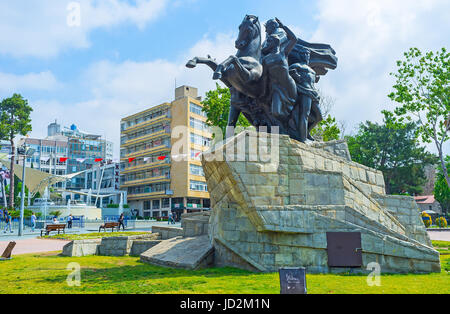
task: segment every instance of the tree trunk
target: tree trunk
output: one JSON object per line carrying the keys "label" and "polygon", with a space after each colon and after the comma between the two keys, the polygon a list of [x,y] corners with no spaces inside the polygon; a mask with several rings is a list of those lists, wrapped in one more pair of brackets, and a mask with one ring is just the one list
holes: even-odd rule
{"label": "tree trunk", "polygon": [[448,173],[448,172],[443,155],[442,150],[439,150],[439,157],[441,162],[442,170],[443,168],[443,173],[447,183],[447,184],[450,189],[450,179]]}
{"label": "tree trunk", "polygon": [[12,154],[11,158],[10,171],[10,180],[9,199],[9,206],[10,208],[14,208],[14,182],[15,184],[14,176],[15,178],[14,171],[14,166],[16,154],[15,149],[14,140],[12,137],[10,140],[11,144],[11,148]]}

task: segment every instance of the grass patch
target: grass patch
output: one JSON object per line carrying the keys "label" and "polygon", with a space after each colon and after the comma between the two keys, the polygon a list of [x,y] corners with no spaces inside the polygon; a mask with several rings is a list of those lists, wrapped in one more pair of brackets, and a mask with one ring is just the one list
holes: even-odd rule
{"label": "grass patch", "polygon": [[432,241],[432,244],[434,248],[450,248],[450,241]]}
{"label": "grass patch", "polygon": [[[12,260],[0,262],[0,293],[17,293],[21,294],[46,293],[50,294],[117,293],[133,294],[146,293],[179,294],[183,293],[206,294],[216,293],[239,294],[279,294],[279,278],[277,273],[262,274],[231,268],[215,268],[193,271],[166,268],[144,264],[135,257],[111,257],[93,256],[76,258],[56,256],[30,254],[28,255],[15,256]],[[450,256],[441,256],[442,273],[422,275],[383,275],[381,279],[381,287],[369,287],[366,282],[366,276],[352,275],[317,275],[311,274],[307,275],[308,293],[317,294],[368,294],[372,293],[399,294],[446,294],[450,293],[450,275],[446,272],[450,271]],[[69,287],[66,282],[67,276],[71,271],[66,269],[67,265],[73,262],[78,263],[81,267],[81,287]]]}
{"label": "grass patch", "polygon": [[96,239],[108,237],[132,236],[148,234],[150,232],[103,232],[99,233],[77,234],[64,234],[45,236],[41,238],[48,239],[56,239],[73,241],[74,240],[79,240]]}

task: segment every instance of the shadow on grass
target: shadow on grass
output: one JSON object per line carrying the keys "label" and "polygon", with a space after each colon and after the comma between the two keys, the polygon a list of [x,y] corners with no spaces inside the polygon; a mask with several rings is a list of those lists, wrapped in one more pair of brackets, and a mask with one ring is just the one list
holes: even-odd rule
{"label": "shadow on grass", "polygon": [[[140,264],[136,266],[127,265],[108,268],[91,268],[87,265],[81,269],[81,276],[84,283],[95,283],[100,282],[107,284],[123,283],[129,281],[139,281],[156,279],[173,279],[187,277],[200,279],[230,277],[246,277],[260,274],[234,268],[212,268],[196,270],[190,270],[171,268],[151,265],[140,262]],[[57,275],[50,278],[43,278],[41,282],[61,282],[66,280],[67,275]]]}

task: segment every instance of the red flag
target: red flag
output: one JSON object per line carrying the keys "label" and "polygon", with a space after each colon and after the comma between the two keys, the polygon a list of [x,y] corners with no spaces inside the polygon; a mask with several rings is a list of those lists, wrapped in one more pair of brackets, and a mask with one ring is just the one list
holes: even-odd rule
{"label": "red flag", "polygon": [[103,158],[96,158],[95,161],[97,163],[103,161]]}
{"label": "red flag", "polygon": [[137,159],[135,158],[129,158],[128,160],[130,164],[132,162]]}
{"label": "red flag", "polygon": [[162,161],[166,159],[166,156],[162,156],[158,157],[158,160]]}
{"label": "red flag", "polygon": [[59,160],[61,164],[62,163],[66,162],[69,158],[65,157],[61,157]]}

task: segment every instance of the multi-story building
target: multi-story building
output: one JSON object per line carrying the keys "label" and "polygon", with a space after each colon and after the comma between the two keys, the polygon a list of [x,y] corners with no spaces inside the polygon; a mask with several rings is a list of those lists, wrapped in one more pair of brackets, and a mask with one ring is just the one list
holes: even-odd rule
{"label": "multi-story building", "polygon": [[[56,136],[52,139],[22,138],[19,142],[19,146],[26,145],[35,150],[34,155],[26,160],[26,167],[33,168],[38,170],[56,175],[63,175],[67,174],[67,161],[63,161],[68,155],[68,143],[67,138],[60,136]],[[57,187],[63,187],[65,183],[58,183]]]}
{"label": "multi-story building", "polygon": [[[97,206],[104,207],[110,204],[120,204],[120,193],[124,195],[123,201],[126,203],[126,192],[120,190],[120,163],[112,163],[101,166],[96,166],[88,170],[84,173],[85,179],[85,186],[81,191],[85,193],[91,192],[94,200],[98,195],[101,196],[110,195],[106,197],[100,197],[97,201]],[[86,202],[87,198],[83,198]]]}
{"label": "multi-story building", "polygon": [[[198,96],[196,88],[184,86],[175,89],[175,100],[170,103],[164,103],[146,110],[122,119],[121,124],[121,188],[127,191],[129,208],[145,217],[167,216],[170,211],[181,212],[211,208],[206,182],[198,154],[210,148],[212,135],[206,124],[207,117],[202,111],[202,105]],[[175,143],[179,146],[187,148],[186,152],[171,151]],[[185,155],[181,160],[171,160],[174,155]],[[171,135],[175,128],[178,134]]]}
{"label": "multi-story building", "polygon": [[[101,158],[103,162],[112,162],[113,158],[113,143],[105,140],[101,135],[90,134],[79,130],[74,124],[69,128],[65,127],[61,130],[60,134],[67,137],[69,153],[68,152],[67,173],[69,174],[83,171],[91,168],[99,162],[94,161]],[[85,185],[85,176],[77,176],[71,180],[73,181],[67,183],[67,189],[83,189]]]}
{"label": "multi-story building", "polygon": [[[105,163],[111,163],[113,159],[113,143],[105,140],[99,135],[91,134],[80,131],[74,124],[69,128],[65,127],[61,129],[61,127],[56,121],[48,125],[48,135],[45,139],[27,138],[22,138],[19,142],[19,146],[25,144],[36,151],[32,157],[27,159],[27,166],[49,173],[60,175],[70,174],[87,170],[99,164],[96,160],[100,159]],[[59,183],[57,187],[62,187],[73,190],[80,190],[86,188],[85,175],[80,175],[67,182]]]}

